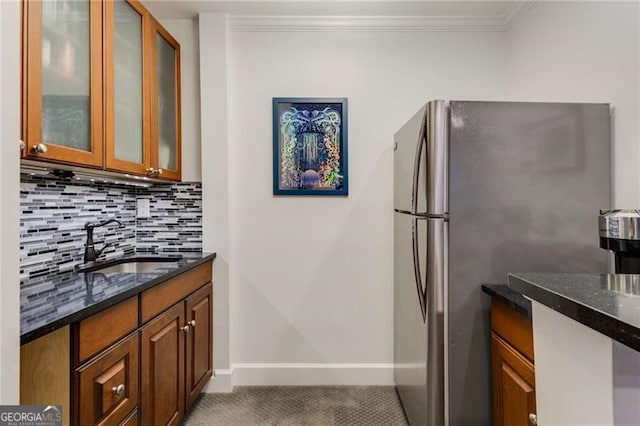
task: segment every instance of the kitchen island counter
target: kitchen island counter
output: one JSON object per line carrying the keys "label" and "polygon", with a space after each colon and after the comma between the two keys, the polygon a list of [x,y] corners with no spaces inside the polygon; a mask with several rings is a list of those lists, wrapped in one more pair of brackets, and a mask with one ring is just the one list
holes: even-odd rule
{"label": "kitchen island counter", "polygon": [[511,273],[508,279],[509,287],[531,299],[631,348],[640,351],[640,296],[640,275],[610,274],[533,273]]}
{"label": "kitchen island counter", "polygon": [[509,274],[508,282],[510,287],[531,299],[535,358],[536,362],[535,375],[537,413],[538,424],[594,424],[611,426],[621,424],[640,424],[640,411],[637,407],[640,396],[640,295],[640,275],[607,274],[525,273]]}
{"label": "kitchen island counter", "polygon": [[482,287],[482,291],[486,294],[504,303],[512,309],[530,319],[531,317],[531,301],[515,290],[504,284],[484,284]]}

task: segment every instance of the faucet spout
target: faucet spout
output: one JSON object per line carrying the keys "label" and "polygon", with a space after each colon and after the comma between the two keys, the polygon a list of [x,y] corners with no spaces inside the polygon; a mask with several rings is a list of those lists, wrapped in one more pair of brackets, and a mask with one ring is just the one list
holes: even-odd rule
{"label": "faucet spout", "polygon": [[115,218],[111,218],[97,223],[88,222],[83,226],[87,233],[84,254],[84,263],[96,261],[97,257],[110,245],[108,243],[103,246],[100,250],[96,251],[94,246],[93,235],[94,228],[99,227],[105,226],[112,223],[117,223],[121,229],[126,226],[121,222]]}

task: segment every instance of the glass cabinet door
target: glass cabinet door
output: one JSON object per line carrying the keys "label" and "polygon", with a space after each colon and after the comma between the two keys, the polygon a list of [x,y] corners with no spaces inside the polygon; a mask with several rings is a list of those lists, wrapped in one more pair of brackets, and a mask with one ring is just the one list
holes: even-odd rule
{"label": "glass cabinet door", "polygon": [[151,106],[152,110],[151,141],[152,166],[155,170],[155,177],[179,180],[181,176],[181,129],[180,106],[180,47],[177,41],[158,23],[154,21],[151,44],[152,54],[151,76],[152,86]]}
{"label": "glass cabinet door", "polygon": [[105,2],[105,60],[105,78],[106,84],[105,109],[106,168],[140,174],[144,174],[150,158],[148,142],[149,138],[149,104],[145,100],[148,96],[148,74],[145,70],[147,62],[143,35],[147,29],[149,16],[144,7],[137,0],[115,0]]}
{"label": "glass cabinet door", "polygon": [[88,0],[24,1],[24,32],[25,38],[23,59],[26,63],[24,78],[24,128],[26,143],[25,151],[28,157],[75,163],[92,166],[102,166],[102,3]]}

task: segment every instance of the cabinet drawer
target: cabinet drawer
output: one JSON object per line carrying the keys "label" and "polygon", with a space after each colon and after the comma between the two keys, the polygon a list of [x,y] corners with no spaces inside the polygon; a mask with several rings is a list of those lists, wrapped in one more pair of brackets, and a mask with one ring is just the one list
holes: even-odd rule
{"label": "cabinet drawer", "polygon": [[491,322],[493,331],[524,355],[532,362],[534,358],[532,323],[530,319],[512,309],[504,303],[493,299],[491,311]]}
{"label": "cabinet drawer", "polygon": [[78,425],[119,425],[138,404],[139,340],[136,332],[86,365],[76,370],[78,417]]}
{"label": "cabinet drawer", "polygon": [[111,345],[137,328],[138,324],[138,298],[134,296],[126,300],[95,315],[93,315],[83,320],[78,324],[77,329],[78,354],[77,356],[78,364],[83,362],[95,354]]}
{"label": "cabinet drawer", "polygon": [[149,320],[181,300],[201,287],[212,280],[212,262],[207,262],[198,266],[193,269],[163,283],[144,291],[141,295],[141,320],[143,323]]}
{"label": "cabinet drawer", "polygon": [[137,409],[134,413],[133,413],[123,421],[120,425],[121,426],[138,426],[139,424],[139,414]]}

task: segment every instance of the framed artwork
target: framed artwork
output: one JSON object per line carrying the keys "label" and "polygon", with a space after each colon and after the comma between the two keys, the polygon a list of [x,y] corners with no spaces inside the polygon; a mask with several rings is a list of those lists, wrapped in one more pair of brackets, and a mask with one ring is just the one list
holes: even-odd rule
{"label": "framed artwork", "polygon": [[301,195],[344,196],[348,195],[347,130],[347,98],[273,98],[273,195]]}

